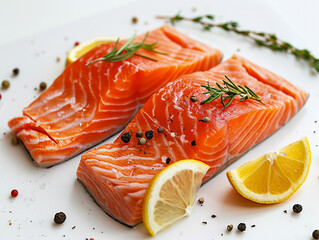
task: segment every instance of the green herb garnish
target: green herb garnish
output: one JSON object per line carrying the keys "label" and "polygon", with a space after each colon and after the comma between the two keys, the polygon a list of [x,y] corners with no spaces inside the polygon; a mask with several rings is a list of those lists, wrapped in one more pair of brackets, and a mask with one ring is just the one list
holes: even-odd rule
{"label": "green herb garnish", "polygon": [[236,96],[241,96],[240,101],[245,101],[243,100],[251,99],[259,102],[263,104],[265,104],[257,94],[247,86],[242,87],[244,86],[237,85],[232,81],[225,75],[226,80],[223,80],[224,86],[221,86],[217,81],[216,84],[218,88],[211,87],[209,83],[209,82],[205,85],[201,85],[201,88],[202,87],[208,90],[209,91],[202,93],[205,94],[209,94],[210,96],[205,100],[200,103],[201,105],[204,104],[209,103],[219,98],[221,98],[221,102],[222,104],[225,108],[230,105],[233,100]]}
{"label": "green herb garnish", "polygon": [[148,33],[146,33],[144,38],[142,42],[138,43],[133,41],[135,38],[135,34],[125,43],[118,49],[116,50],[119,41],[119,37],[117,40],[114,47],[109,53],[102,57],[92,61],[91,62],[87,64],[87,66],[99,61],[113,62],[117,62],[125,60],[132,57],[134,55],[149,59],[153,61],[157,61],[157,60],[147,56],[136,53],[138,50],[142,48],[159,54],[167,55],[167,53],[161,52],[155,50],[158,46],[156,42],[154,43],[149,44],[145,43],[146,38],[147,40]]}
{"label": "green herb garnish", "polygon": [[204,30],[210,30],[213,28],[219,28],[229,32],[233,32],[237,34],[245,36],[253,40],[257,45],[265,47],[270,49],[274,51],[286,52],[292,54],[298,59],[302,59],[306,61],[313,69],[319,72],[319,59],[314,56],[309,50],[303,49],[299,49],[293,46],[289,43],[280,39],[274,34],[253,31],[247,30],[241,30],[238,28],[239,24],[237,22],[231,21],[223,23],[213,23],[214,19],[214,15],[205,15],[197,17],[192,18],[184,17],[179,14],[175,16],[156,16],[160,19],[165,19],[169,20],[172,25],[180,21],[188,21],[200,24]]}

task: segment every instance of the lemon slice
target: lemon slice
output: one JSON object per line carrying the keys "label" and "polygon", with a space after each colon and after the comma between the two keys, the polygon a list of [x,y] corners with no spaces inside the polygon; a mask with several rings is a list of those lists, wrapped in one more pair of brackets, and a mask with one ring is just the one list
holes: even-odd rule
{"label": "lemon slice", "polygon": [[202,180],[209,168],[209,166],[199,161],[190,159],[186,160],[181,160],[170,165],[164,169],[155,176],[150,184],[144,199],[143,210],[143,221],[145,226],[151,235],[153,236],[161,230],[171,225],[180,219],[191,214],[192,208],[196,198],[196,195],[202,183]]}
{"label": "lemon slice", "polygon": [[281,149],[277,152],[271,152],[264,155],[233,170],[227,172],[228,179],[231,184],[242,196],[255,202],[269,204],[281,202],[287,199],[296,192],[306,179],[309,169],[311,161],[311,153],[309,144],[307,139],[305,136],[304,138]]}
{"label": "lemon slice", "polygon": [[94,38],[85,42],[81,43],[70,50],[67,56],[66,65],[67,66],[71,63],[75,62],[75,61],[86,53],[88,52],[99,45],[102,44],[115,41],[119,38],[112,36],[102,36],[104,37],[100,37]]}

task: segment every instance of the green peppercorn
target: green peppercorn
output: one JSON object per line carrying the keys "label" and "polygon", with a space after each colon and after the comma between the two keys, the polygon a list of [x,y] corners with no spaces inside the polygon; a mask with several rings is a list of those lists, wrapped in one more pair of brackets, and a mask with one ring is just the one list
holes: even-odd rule
{"label": "green peppercorn", "polygon": [[4,80],[3,82],[2,80],[2,88],[4,89],[8,89],[10,86],[10,82],[8,80]]}
{"label": "green peppercorn", "polygon": [[240,232],[242,232],[246,230],[246,224],[244,223],[240,223],[237,228]]}
{"label": "green peppercorn", "polygon": [[312,234],[313,239],[319,239],[319,230],[314,230]]}
{"label": "green peppercorn", "polygon": [[302,206],[300,204],[297,204],[293,205],[293,212],[298,213],[300,213],[302,210]]}
{"label": "green peppercorn", "polygon": [[66,218],[66,217],[65,213],[61,212],[59,212],[55,214],[54,221],[56,224],[61,224],[65,222]]}
{"label": "green peppercorn", "polygon": [[147,142],[145,138],[139,138],[138,141],[138,145],[143,145],[147,143],[145,142]]}
{"label": "green peppercorn", "polygon": [[47,84],[45,82],[41,82],[39,86],[40,90],[43,91],[47,88]]}

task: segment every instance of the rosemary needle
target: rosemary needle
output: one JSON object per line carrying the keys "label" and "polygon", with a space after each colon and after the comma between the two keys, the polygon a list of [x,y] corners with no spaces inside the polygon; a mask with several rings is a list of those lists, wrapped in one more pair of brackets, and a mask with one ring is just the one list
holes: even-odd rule
{"label": "rosemary needle", "polygon": [[225,108],[230,105],[233,100],[236,96],[241,96],[240,101],[245,101],[243,100],[251,99],[259,102],[263,104],[265,104],[257,94],[247,86],[242,87],[244,86],[237,85],[232,81],[225,75],[226,80],[223,80],[224,86],[221,86],[217,81],[216,84],[218,88],[211,87],[208,81],[207,85],[200,85],[208,91],[203,93],[204,94],[209,94],[210,96],[205,100],[200,103],[201,105],[204,104],[209,103],[219,98],[221,99],[221,103]]}
{"label": "rosemary needle", "polygon": [[113,62],[117,62],[125,60],[130,58],[134,55],[136,55],[153,61],[157,61],[157,60],[147,56],[140,54],[136,53],[138,50],[142,48],[158,54],[167,55],[167,53],[161,52],[155,50],[158,46],[156,42],[150,44],[144,43],[148,36],[148,33],[146,33],[144,38],[142,42],[138,43],[132,41],[135,39],[135,35],[134,35],[118,49],[116,49],[118,45],[119,39],[119,37],[117,40],[113,49],[107,54],[100,58],[94,60],[87,64],[87,66],[99,61]]}
{"label": "rosemary needle", "polygon": [[239,23],[232,21],[221,23],[214,23],[214,15],[205,15],[192,18],[182,16],[178,14],[174,16],[157,16],[158,19],[164,19],[168,20],[173,25],[177,22],[183,21],[187,21],[199,24],[203,27],[203,29],[208,31],[214,28],[219,28],[229,32],[233,32],[251,39],[258,45],[268,48],[274,51],[277,51],[289,53],[293,55],[298,59],[302,59],[308,63],[315,71],[319,72],[319,58],[316,58],[309,50],[305,49],[299,49],[295,47],[291,44],[278,38],[275,34],[246,30],[239,29]]}

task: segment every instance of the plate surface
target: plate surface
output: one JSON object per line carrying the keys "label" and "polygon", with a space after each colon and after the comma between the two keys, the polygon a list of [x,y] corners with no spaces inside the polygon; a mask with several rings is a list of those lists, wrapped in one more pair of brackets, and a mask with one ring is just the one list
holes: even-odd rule
{"label": "plate surface", "polygon": [[[12,146],[11,141],[12,135],[7,125],[8,120],[21,114],[22,109],[34,100],[40,93],[33,88],[38,88],[40,82],[44,81],[50,84],[63,71],[66,54],[72,47],[75,41],[84,41],[96,36],[111,35],[129,38],[134,32],[141,33],[162,25],[163,21],[155,19],[155,15],[172,15],[180,11],[185,15],[215,14],[217,21],[237,20],[244,28],[277,33],[284,39],[293,39],[293,43],[303,46],[297,35],[282,20],[270,6],[256,1],[238,1],[234,0],[220,1],[196,1],[196,12],[193,11],[194,1],[150,1],[142,0],[133,4],[78,21],[0,47],[1,66],[0,71],[1,79],[10,79],[11,88],[5,91],[1,90],[0,113],[0,239],[96,239],[152,239],[141,224],[134,228],[128,228],[107,216],[94,202],[76,180],[76,170],[80,160],[80,156],[48,169],[39,168],[34,165],[22,146]],[[245,38],[215,29],[211,32],[205,32],[193,24],[181,23],[175,27],[179,30],[222,51],[225,59],[236,53],[282,76],[310,93],[310,97],[306,105],[299,113],[277,132],[254,148],[201,188],[198,196],[206,199],[202,207],[196,203],[192,215],[157,235],[155,239],[307,239],[311,239],[311,234],[314,229],[319,228],[318,219],[319,208],[317,202],[319,197],[318,184],[319,156],[318,152],[319,136],[319,113],[318,109],[319,95],[319,75],[312,74],[307,65],[297,61],[291,56],[260,48]],[[232,169],[269,151],[275,150],[303,137],[308,136],[312,151],[312,164],[307,180],[298,192],[284,203],[268,206],[259,205],[244,199],[233,190],[227,180],[225,171]],[[60,227],[53,224],[54,213],[64,211],[68,220]],[[235,229],[229,234],[226,230],[226,225],[233,224],[235,228],[241,222],[247,223],[247,231],[239,234]],[[305,209],[298,215],[292,214],[292,205],[300,202]],[[16,77],[10,77],[11,71],[14,67],[19,67],[21,73]],[[14,199],[10,198],[10,191],[14,188],[19,189],[19,196]],[[136,15],[140,21],[133,26],[130,19]],[[115,136],[103,143],[114,142]],[[218,216],[211,219],[212,213]],[[59,57],[61,62],[55,61]]]}

